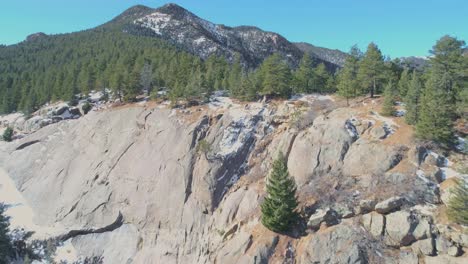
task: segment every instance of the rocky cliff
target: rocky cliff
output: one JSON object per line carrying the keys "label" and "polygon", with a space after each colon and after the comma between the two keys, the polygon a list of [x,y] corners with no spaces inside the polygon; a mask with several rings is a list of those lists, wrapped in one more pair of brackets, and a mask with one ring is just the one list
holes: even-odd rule
{"label": "rocky cliff", "polygon": [[[449,157],[437,154],[437,150],[413,142],[412,129],[399,118],[385,118],[377,114],[379,102],[368,99],[357,101],[350,108],[330,97],[309,95],[286,101],[275,101],[268,103],[245,103],[233,101],[225,97],[213,97],[209,104],[182,109],[170,109],[165,104],[145,103],[112,107],[92,112],[80,118],[53,123],[10,143],[0,142],[0,168],[13,182],[33,211],[35,226],[53,230],[49,235],[72,245],[78,256],[102,256],[105,263],[422,263],[466,263],[466,256],[460,256],[468,246],[468,237],[461,227],[448,223],[444,216],[444,205],[453,177],[464,177],[456,171],[458,165],[466,164],[466,156],[452,152]],[[260,222],[260,204],[264,196],[265,179],[272,161],[280,150],[287,155],[290,174],[296,179],[301,212],[308,223],[290,234],[276,234],[264,228]]]}

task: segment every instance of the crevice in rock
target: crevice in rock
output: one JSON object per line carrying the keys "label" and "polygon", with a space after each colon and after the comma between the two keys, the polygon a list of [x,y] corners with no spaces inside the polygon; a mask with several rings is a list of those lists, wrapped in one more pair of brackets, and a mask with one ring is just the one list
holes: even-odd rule
{"label": "crevice in rock", "polygon": [[206,129],[209,124],[209,120],[208,116],[204,115],[202,119],[197,125],[194,129],[192,133],[192,139],[190,147],[190,149],[196,148],[195,147],[198,141],[202,140],[206,135],[207,129]]}
{"label": "crevice in rock", "polygon": [[344,159],[346,155],[347,154],[350,147],[350,144],[347,142],[346,141],[343,145],[340,155],[340,159],[338,160],[343,161],[344,161]]}
{"label": "crevice in rock", "polygon": [[40,142],[40,140],[32,140],[34,141],[30,141],[22,144],[15,149],[15,151],[21,150],[32,145]]}
{"label": "crevice in rock", "polygon": [[288,153],[285,153],[286,157],[285,155],[286,160],[288,160],[293,146],[296,138],[297,137],[297,133],[295,133],[292,138],[288,147],[287,152]]}
{"label": "crevice in rock", "polygon": [[184,204],[187,202],[192,192],[193,173],[194,166],[195,164],[196,155],[193,155],[190,161],[188,170],[187,181],[185,191]]}
{"label": "crevice in rock", "polygon": [[320,157],[322,149],[322,147],[320,147],[317,155],[316,158],[317,163],[313,170],[315,173],[315,170],[319,167],[320,163]]}
{"label": "crevice in rock", "polygon": [[197,156],[195,152],[195,148],[198,142],[206,137],[208,127],[209,123],[209,118],[205,115],[199,123],[194,129],[192,133],[192,139],[190,147],[190,152],[192,152],[192,157],[191,157],[189,165],[188,170],[186,170],[187,174],[187,182],[185,188],[185,193],[184,202],[185,204],[188,200],[192,192],[193,175],[193,171],[195,164]]}
{"label": "crevice in rock", "polygon": [[136,142],[132,142],[132,143],[127,146],[127,147],[121,154],[113,165],[110,169],[106,176],[107,178],[110,174],[114,169],[117,165],[120,160],[128,151],[134,144]]}
{"label": "crevice in rock", "polygon": [[120,211],[118,215],[114,222],[106,226],[97,229],[93,228],[76,230],[72,230],[67,233],[57,237],[56,239],[63,242],[74,237],[91,234],[96,234],[108,232],[111,232],[115,230],[123,225],[123,216]]}
{"label": "crevice in rock", "polygon": [[144,129],[147,129],[147,125],[145,124],[147,124],[147,120],[149,116],[154,112],[152,111],[151,111],[145,115],[144,120]]}

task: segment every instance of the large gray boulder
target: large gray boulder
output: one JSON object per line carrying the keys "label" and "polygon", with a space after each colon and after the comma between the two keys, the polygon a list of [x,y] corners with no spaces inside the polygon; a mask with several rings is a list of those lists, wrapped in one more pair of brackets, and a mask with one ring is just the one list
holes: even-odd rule
{"label": "large gray boulder", "polygon": [[378,203],[375,205],[375,209],[378,213],[385,214],[389,213],[398,209],[402,206],[405,200],[403,197],[397,197],[392,197],[388,199]]}
{"label": "large gray boulder", "polygon": [[413,232],[416,227],[418,222],[415,216],[409,212],[405,211],[397,211],[386,216],[385,239],[385,243],[390,246],[398,247],[403,246],[408,246],[416,240],[414,236]]}
{"label": "large gray boulder", "polygon": [[371,213],[363,215],[362,214],[361,221],[365,229],[369,231],[374,237],[379,237],[383,235],[385,226],[385,217],[382,215],[375,212],[371,212]]}
{"label": "large gray boulder", "polygon": [[327,229],[323,232],[316,233],[311,238],[304,246],[304,251],[299,256],[299,263],[367,263],[367,254],[366,250],[368,241],[365,238],[355,227],[342,224]]}
{"label": "large gray boulder", "polygon": [[415,253],[420,254],[427,255],[425,256],[430,256],[434,255],[434,242],[432,238],[427,238],[429,239],[425,239],[417,241],[411,245],[411,247]]}

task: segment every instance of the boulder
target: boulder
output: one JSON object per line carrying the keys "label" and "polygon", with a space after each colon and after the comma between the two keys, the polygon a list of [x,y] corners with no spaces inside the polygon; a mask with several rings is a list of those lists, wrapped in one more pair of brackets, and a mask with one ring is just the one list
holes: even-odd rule
{"label": "boulder", "polygon": [[69,109],[70,114],[74,116],[81,116],[81,113],[78,107],[73,107]]}
{"label": "boulder", "polygon": [[387,135],[387,133],[383,126],[377,126],[379,127],[374,127],[370,132],[371,136],[375,139],[384,139]]}
{"label": "boulder", "polygon": [[436,256],[432,257],[426,256],[424,259],[424,263],[427,264],[465,264],[467,263],[467,259],[465,258],[457,258],[446,255],[439,255],[441,256]]}
{"label": "boulder", "polygon": [[452,246],[448,249],[447,254],[451,256],[456,257],[460,256],[462,252],[460,248],[461,247],[459,247],[455,245]]}
{"label": "boulder", "polygon": [[342,218],[349,218],[353,216],[354,216],[354,212],[352,208],[347,205],[339,205],[341,204],[334,206],[334,210],[337,212],[341,219]]}
{"label": "boulder", "polygon": [[[401,250],[399,256],[397,264],[418,264],[419,262],[417,254],[410,250]],[[393,261],[393,258],[392,259]]]}
{"label": "boulder", "polygon": [[370,232],[374,237],[379,237],[383,235],[385,224],[385,217],[382,215],[375,212],[371,212],[371,213],[363,215],[362,214],[361,221],[361,222],[366,230]]}
{"label": "boulder", "polygon": [[413,232],[413,234],[416,240],[419,240],[429,238],[432,236],[432,231],[431,224],[428,219],[420,218],[416,227]]}
{"label": "boulder", "polygon": [[374,210],[377,203],[375,200],[361,200],[359,203],[358,211],[357,214],[362,214],[370,212]]}
{"label": "boulder", "polygon": [[399,209],[403,204],[405,200],[403,197],[395,196],[397,197],[392,197],[388,199],[376,204],[375,207],[375,209],[378,213],[385,214],[392,212]]}
{"label": "boulder", "polygon": [[434,255],[434,242],[432,238],[428,238],[428,239],[421,240],[414,242],[411,246],[412,250],[416,253],[418,254],[422,254],[427,256],[431,256]]}
{"label": "boulder", "polygon": [[57,115],[59,116],[63,114],[64,113],[69,110],[69,108],[68,104],[60,104],[62,105],[57,106],[53,112],[53,115]]}
{"label": "boulder", "polygon": [[332,209],[328,208],[326,209],[318,209],[315,213],[311,215],[307,224],[308,227],[312,229],[318,229],[323,221],[328,226],[330,226],[335,225],[339,223],[339,216],[337,212]]}
{"label": "boulder", "polygon": [[298,263],[351,263],[356,264],[363,263],[368,263],[366,248],[368,248],[367,243],[371,243],[355,228],[345,224],[341,224],[327,229],[323,232],[319,232],[315,234],[306,242],[302,253],[298,255],[299,259]]}
{"label": "boulder", "polygon": [[435,240],[435,244],[436,250],[438,255],[443,254],[447,254],[448,250],[452,245],[452,243],[443,236],[438,236]]}
{"label": "boulder", "polygon": [[414,215],[409,212],[405,211],[397,211],[386,216],[385,243],[390,246],[396,247],[407,246],[416,240],[413,234],[413,232],[416,227],[418,223],[417,219]]}

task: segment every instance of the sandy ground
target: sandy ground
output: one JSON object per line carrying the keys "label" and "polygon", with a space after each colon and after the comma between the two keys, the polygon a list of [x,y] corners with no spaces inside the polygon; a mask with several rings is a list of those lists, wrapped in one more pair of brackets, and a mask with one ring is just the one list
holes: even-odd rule
{"label": "sandy ground", "polygon": [[[4,170],[0,167],[0,203],[4,203],[10,207],[6,210],[6,215],[10,217],[10,229],[22,229],[35,232],[32,238],[39,239],[44,239],[56,235],[64,231],[63,227],[58,226],[50,227],[39,226],[34,223],[34,213],[24,197],[17,189],[13,181]],[[62,260],[67,261],[73,261],[77,260],[77,256],[76,251],[70,241],[66,241],[63,245],[57,248],[55,259],[58,262]]]}

